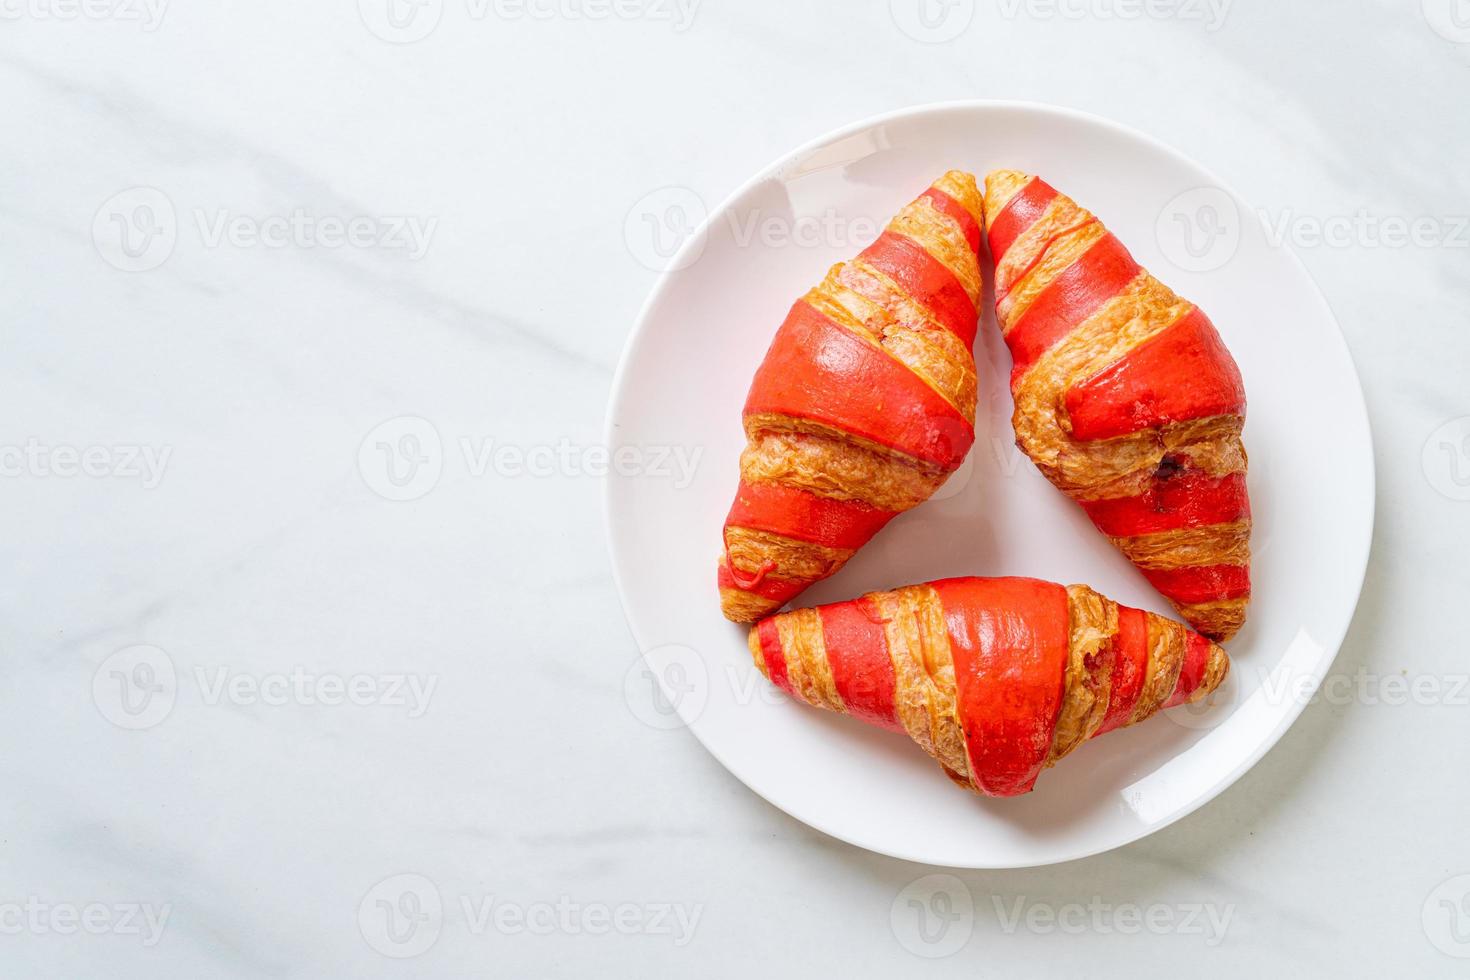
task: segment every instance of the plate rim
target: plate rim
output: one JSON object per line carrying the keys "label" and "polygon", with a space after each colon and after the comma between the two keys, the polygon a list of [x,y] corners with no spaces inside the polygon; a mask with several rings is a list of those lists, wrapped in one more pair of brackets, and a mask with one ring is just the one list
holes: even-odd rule
{"label": "plate rim", "polygon": [[[1040,113],[1100,127],[1139,142],[1202,173],[1213,185],[1238,201],[1245,200],[1214,171],[1152,135],[1106,117],[1067,106],[1024,100],[967,99],[922,103],[880,113],[839,126],[775,158],[725,196],[671,258],[642,303],[624,343],[611,382],[603,428],[604,444],[613,447],[621,408],[628,395],[627,376],[634,353],[647,331],[651,313],[668,291],[694,249],[702,248],[706,230],[737,201],[790,164],[829,144],[887,123],[955,110],[1017,110]],[[798,822],[856,848],[925,866],[975,870],[1012,870],[1050,866],[1097,856],[1133,844],[1178,822],[1217,798],[1260,762],[1298,720],[1311,699],[1303,696],[1290,705],[1275,729],[1262,739],[1241,764],[1179,809],[1134,834],[1100,846],[1086,845],[1045,859],[944,865],[905,850],[858,840],[815,817],[798,813],[760,791],[742,769],[725,758],[686,718],[683,726],[724,768],[756,796]],[[1295,264],[1330,320],[1349,369],[1355,399],[1353,416],[1363,431],[1367,514],[1360,541],[1354,551],[1360,555],[1350,614],[1323,649],[1330,651],[1311,673],[1307,694],[1315,693],[1336,660],[1360,607],[1376,524],[1377,476],[1372,428],[1359,371],[1339,319],[1317,281],[1290,243],[1282,243],[1279,250]],[[603,484],[602,515],[614,586],[629,630],[645,663],[647,646],[633,610],[613,542],[613,479]]]}

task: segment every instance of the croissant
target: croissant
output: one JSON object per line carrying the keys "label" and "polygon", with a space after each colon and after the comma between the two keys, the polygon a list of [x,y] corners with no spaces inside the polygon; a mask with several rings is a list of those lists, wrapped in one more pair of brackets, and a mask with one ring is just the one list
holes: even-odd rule
{"label": "croissant", "polygon": [[973,350],[982,285],[978,254],[983,223],[983,201],[972,174],[951,170],[904,208],[854,261],[833,266],[823,281],[793,305],[754,377],[742,414],[748,443],[740,459],[741,481],[725,523],[718,578],[723,613],[732,621],[749,622],[774,611],[815,582],[835,573],[892,518],[928,499],[961,464],[974,441],[976,378]]}
{"label": "croissant", "polygon": [[1207,316],[1145,271],[1097,218],[1039,178],[1014,171],[995,171],[987,177],[985,195],[989,245],[994,259],[998,321],[1013,357],[1011,382],[1017,443],[1054,485],[1068,494],[1192,626],[1213,639],[1225,641],[1242,627],[1250,597],[1250,508],[1246,483],[1247,456],[1241,440],[1246,399],[1239,370]]}
{"label": "croissant", "polygon": [[1064,586],[1028,578],[957,578],[866,595],[856,600],[783,613],[762,620],[749,632],[749,646],[757,668],[774,684],[798,700],[908,735],[933,757],[954,782],[981,794],[1006,798],[1031,791],[1039,774],[1090,738],[1147,719],[1162,709],[1200,700],[1216,689],[1229,673],[1229,658],[1221,647],[1165,617],[1119,605],[1082,585]]}

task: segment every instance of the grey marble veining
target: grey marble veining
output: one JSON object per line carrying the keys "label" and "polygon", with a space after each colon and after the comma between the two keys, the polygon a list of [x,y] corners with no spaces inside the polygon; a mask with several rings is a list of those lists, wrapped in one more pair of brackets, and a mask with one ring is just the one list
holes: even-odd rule
{"label": "grey marble veining", "polygon": [[[1470,940],[1470,850],[1464,834],[1470,743],[1463,630],[1470,449],[1455,421],[1470,416],[1470,231],[1470,6],[1459,0],[1159,2],[1135,18],[1129,0],[746,3],[638,0],[625,4],[459,1],[211,4],[17,0],[0,6],[0,261],[5,288],[0,367],[0,671],[0,973],[8,977],[625,976],[894,976],[925,969],[952,976],[1125,972],[1138,976],[1462,974]],[[1375,548],[1360,610],[1333,674],[1436,678],[1445,686],[1429,704],[1340,697],[1314,704],[1263,762],[1211,805],[1149,839],[1097,858],[1033,871],[958,874],[974,897],[973,936],[955,955],[926,964],[889,925],[891,908],[926,869],[855,850],[796,823],[746,790],[685,733],[644,725],[622,682],[635,656],[607,570],[599,478],[557,462],[551,475],[511,474],[493,458],[596,447],[617,355],[653,278],[624,233],[630,208],[660,187],[682,186],[712,205],[768,161],[836,125],[905,105],[954,98],[1014,98],[1073,105],[1139,128],[1205,162],[1295,237],[1303,221],[1432,219],[1435,241],[1391,247],[1356,226],[1342,246],[1293,241],[1337,313],[1359,367],[1374,427],[1380,489]],[[1225,930],[1119,931],[1117,907],[1229,910]],[[376,465],[380,443],[414,458],[437,437],[438,479]],[[1043,925],[1075,905],[1081,928]],[[361,244],[330,243],[357,220]]]}

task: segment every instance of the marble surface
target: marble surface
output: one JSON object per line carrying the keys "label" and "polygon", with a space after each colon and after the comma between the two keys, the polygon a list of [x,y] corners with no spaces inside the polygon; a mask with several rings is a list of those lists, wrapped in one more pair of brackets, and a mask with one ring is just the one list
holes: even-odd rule
{"label": "marble surface", "polygon": [[[5,287],[0,394],[0,497],[5,511],[0,610],[0,973],[7,977],[721,976],[1067,975],[1104,969],[1144,977],[1262,974],[1463,976],[1470,956],[1470,689],[1459,609],[1470,533],[1470,229],[1470,5],[1461,0],[1301,0],[924,0],[794,4],[671,0],[267,0],[213,4],[139,0],[0,1],[0,261]],[[1158,835],[1104,856],[1035,871],[949,874],[850,849],[794,822],[750,793],[624,681],[636,659],[608,573],[601,514],[602,416],[616,359],[682,211],[669,204],[718,200],[777,155],[845,122],[906,105],[960,98],[1020,98],[1087,109],[1146,131],[1212,167],[1290,238],[1335,308],[1358,363],[1374,427],[1380,503],[1363,601],[1326,691],[1263,762],[1215,802]]]}

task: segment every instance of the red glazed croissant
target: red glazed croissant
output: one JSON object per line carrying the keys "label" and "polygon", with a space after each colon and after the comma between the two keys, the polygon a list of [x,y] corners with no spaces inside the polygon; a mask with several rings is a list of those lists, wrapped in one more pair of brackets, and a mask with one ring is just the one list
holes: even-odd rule
{"label": "red glazed croissant", "polygon": [[965,458],[973,442],[976,384],[973,348],[981,286],[978,251],[983,221],[982,200],[972,175],[952,170],[894,218],[877,241],[851,262],[832,267],[825,280],[793,306],[755,375],[743,412],[748,444],[741,457],[741,482],[726,521],[718,577],[723,613],[733,621],[752,621],[775,610],[815,582],[833,574],[889,520],[929,498]]}
{"label": "red glazed croissant", "polygon": [[1223,642],[1244,623],[1250,595],[1250,510],[1246,484],[1247,457],[1241,439],[1246,399],[1237,366],[1206,315],[1147,273],[1097,218],[1038,178],[1013,171],[995,171],[987,178],[985,208],[995,271],[998,321],[1013,356],[1012,387],[1017,442],[1053,484],[1079,502],[1094,523],[1198,631]]}
{"label": "red glazed croissant", "polygon": [[1228,674],[1229,658],[1222,648],[1164,617],[1119,605],[1081,585],[1063,586],[1026,578],[959,578],[866,595],[860,599],[770,616],[751,629],[748,642],[758,670],[788,694],[811,705],[853,715],[869,723],[907,734],[935,759],[955,782],[984,795],[1005,797],[1029,793],[1040,773],[1091,737],[1144,720],[1164,708],[1200,700],[1216,689]]}

